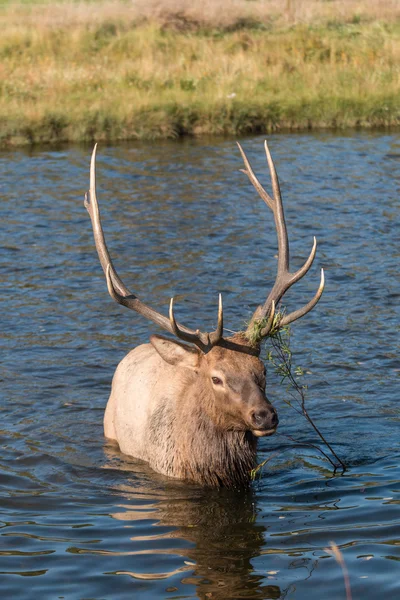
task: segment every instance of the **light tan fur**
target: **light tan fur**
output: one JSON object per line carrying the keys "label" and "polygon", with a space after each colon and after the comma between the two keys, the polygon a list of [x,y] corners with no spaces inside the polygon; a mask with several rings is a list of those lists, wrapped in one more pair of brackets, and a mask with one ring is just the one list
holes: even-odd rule
{"label": "light tan fur", "polygon": [[[130,352],[120,363],[113,378],[112,389],[104,417],[104,436],[117,441],[122,452],[149,462],[154,470],[170,476],[210,485],[241,486],[248,481],[255,457],[257,436],[273,433],[277,423],[276,412],[265,396],[265,382],[264,365],[256,356],[216,346],[206,354],[195,348],[157,336],[152,336],[150,344],[141,345]],[[262,430],[254,420],[254,414],[261,414]],[[222,382],[215,384],[212,380],[217,378]]]}

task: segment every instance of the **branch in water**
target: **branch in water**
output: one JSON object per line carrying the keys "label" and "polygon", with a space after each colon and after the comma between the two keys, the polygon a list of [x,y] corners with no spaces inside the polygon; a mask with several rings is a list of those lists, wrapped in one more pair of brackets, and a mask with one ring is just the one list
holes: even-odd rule
{"label": "branch in water", "polygon": [[269,337],[272,347],[272,351],[268,352],[267,357],[269,361],[273,366],[277,375],[281,377],[281,384],[286,380],[295,393],[290,394],[294,401],[298,404],[299,409],[292,405],[291,401],[283,400],[298,413],[303,415],[336,460],[337,464],[318,446],[307,442],[306,445],[313,447],[326,457],[333,466],[335,470],[340,466],[344,473],[346,469],[346,465],[340,458],[333,449],[331,445],[314,422],[306,408],[306,398],[305,391],[307,387],[299,384],[296,378],[304,374],[302,369],[297,368],[293,370],[292,361],[292,353],[290,349],[290,330],[288,326],[279,330],[273,331]]}

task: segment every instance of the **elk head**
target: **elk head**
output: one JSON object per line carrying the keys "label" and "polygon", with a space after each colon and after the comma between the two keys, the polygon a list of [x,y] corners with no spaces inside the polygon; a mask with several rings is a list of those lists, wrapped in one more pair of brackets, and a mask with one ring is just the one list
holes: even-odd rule
{"label": "elk head", "polygon": [[244,345],[245,339],[220,340],[220,345],[214,345],[208,352],[204,352],[199,348],[176,342],[160,336],[152,335],[149,341],[166,363],[179,367],[186,372],[185,394],[190,396],[190,385],[202,390],[201,408],[218,428],[224,431],[251,431],[255,436],[270,435],[275,432],[278,420],[276,411],[265,395],[265,367],[252,347]]}
{"label": "elk head", "polygon": [[316,252],[316,239],[308,258],[300,269],[292,274],[289,270],[289,245],[278,178],[268,147],[265,142],[265,150],[272,180],[273,198],[266,192],[258,181],[244,152],[238,143],[245,165],[244,173],[248,176],[258,193],[273,213],[278,237],[278,264],[276,280],[265,302],[255,310],[246,331],[227,338],[223,337],[223,315],[222,298],[219,296],[218,323],[215,331],[209,333],[191,329],[178,323],[175,317],[173,297],[170,302],[168,318],[145,304],[129,291],[118,275],[114,267],[105,242],[96,195],[95,170],[96,146],[93,150],[90,173],[90,189],[85,198],[85,204],[91,219],[97,251],[107,282],[108,291],[115,301],[141,314],[183,342],[178,342],[159,336],[152,336],[150,340],[154,348],[165,362],[180,369],[181,376],[186,377],[189,390],[191,385],[201,389],[206,400],[201,407],[221,430],[251,431],[256,437],[273,434],[278,423],[277,413],[265,395],[265,367],[259,358],[261,341],[271,333],[305,315],[315,306],[321,296],[324,285],[323,269],[321,272],[321,283],[313,299],[301,308],[289,314],[276,314],[275,309],[285,292],[297,281],[305,275],[311,266]]}

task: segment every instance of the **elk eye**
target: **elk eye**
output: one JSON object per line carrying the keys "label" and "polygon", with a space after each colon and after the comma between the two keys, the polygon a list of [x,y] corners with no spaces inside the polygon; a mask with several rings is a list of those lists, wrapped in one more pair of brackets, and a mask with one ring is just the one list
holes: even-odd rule
{"label": "elk eye", "polygon": [[214,385],[222,385],[223,382],[222,381],[219,377],[212,377],[212,381]]}

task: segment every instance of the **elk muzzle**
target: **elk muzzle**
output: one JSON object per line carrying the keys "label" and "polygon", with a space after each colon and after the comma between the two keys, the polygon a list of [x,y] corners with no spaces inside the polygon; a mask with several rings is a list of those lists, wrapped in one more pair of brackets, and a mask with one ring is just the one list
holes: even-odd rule
{"label": "elk muzzle", "polygon": [[274,434],[278,425],[279,421],[276,409],[264,399],[264,406],[261,408],[253,409],[250,413],[250,421],[252,429],[252,432],[256,437],[267,436]]}

